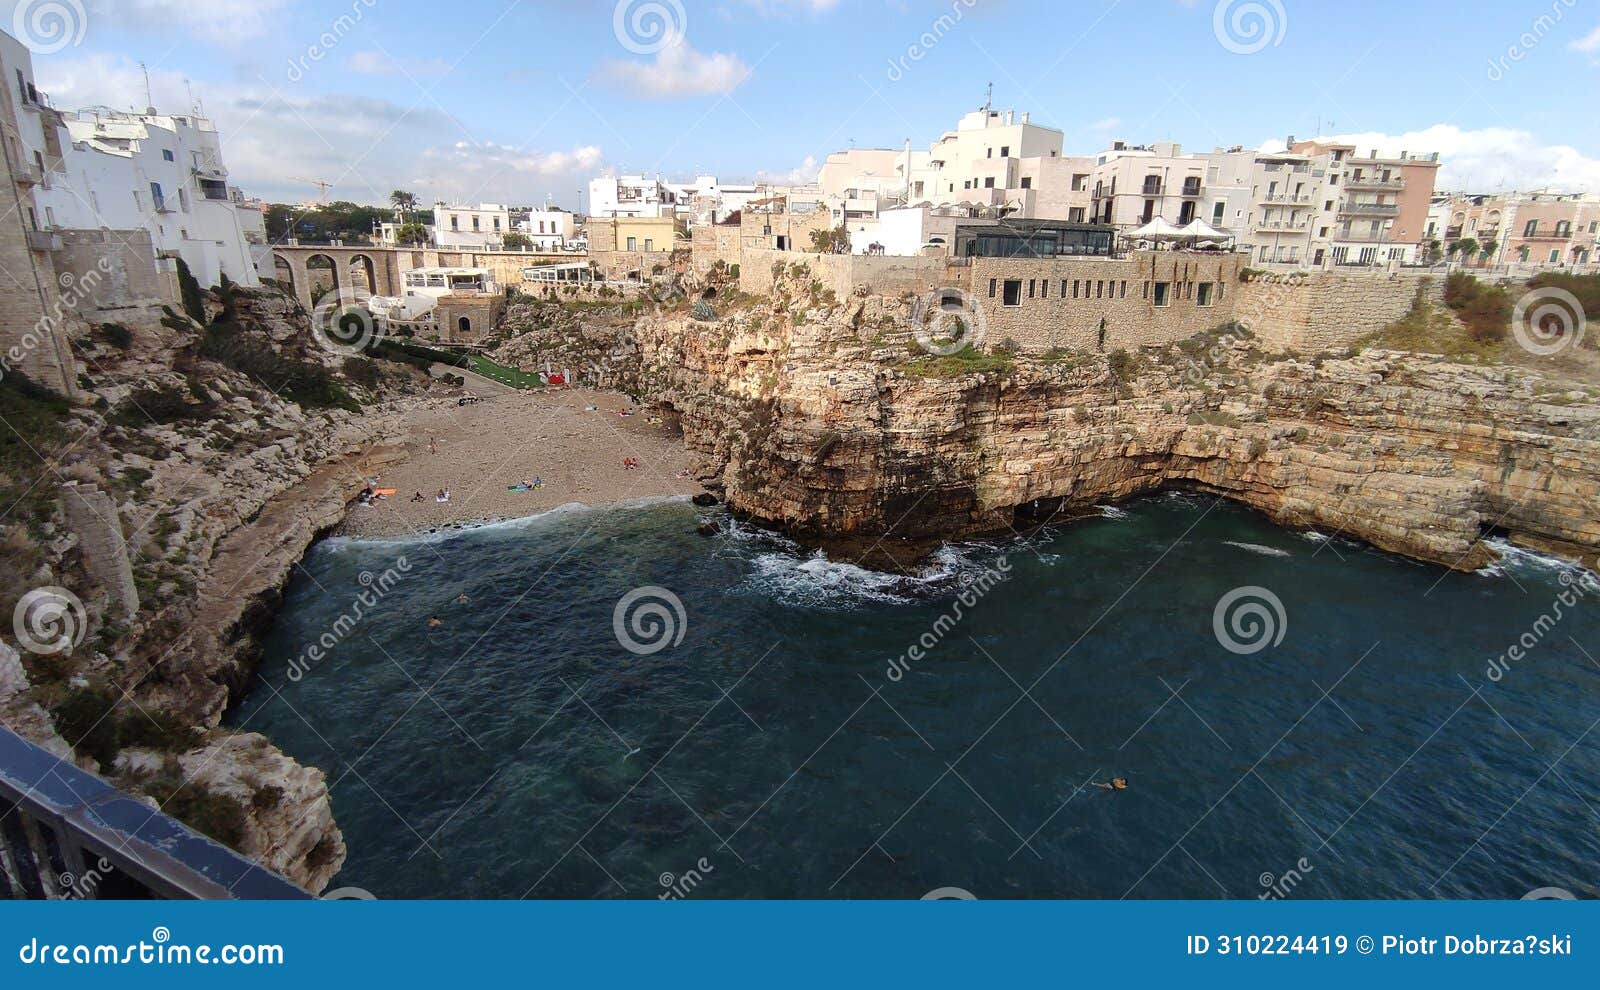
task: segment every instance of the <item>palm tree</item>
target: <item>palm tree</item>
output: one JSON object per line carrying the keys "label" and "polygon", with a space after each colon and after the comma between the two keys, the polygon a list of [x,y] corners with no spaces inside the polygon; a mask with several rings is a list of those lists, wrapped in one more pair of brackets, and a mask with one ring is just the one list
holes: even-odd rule
{"label": "palm tree", "polygon": [[1474,238],[1468,237],[1458,241],[1455,246],[1459,251],[1464,265],[1470,263],[1477,255],[1479,251],[1479,242]]}
{"label": "palm tree", "polygon": [[392,191],[389,199],[395,210],[399,219],[403,221],[409,212],[416,207],[417,201],[416,196],[410,192],[396,189]]}
{"label": "palm tree", "polygon": [[1481,259],[1486,260],[1493,258],[1499,246],[1499,241],[1492,237],[1485,240],[1482,244],[1480,250],[1480,255]]}

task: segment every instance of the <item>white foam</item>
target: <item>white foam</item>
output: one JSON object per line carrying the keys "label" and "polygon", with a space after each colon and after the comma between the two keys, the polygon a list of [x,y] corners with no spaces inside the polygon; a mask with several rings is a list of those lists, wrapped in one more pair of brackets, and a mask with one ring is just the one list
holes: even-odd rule
{"label": "white foam", "polygon": [[1123,520],[1129,518],[1130,514],[1126,510],[1110,505],[1100,505],[1096,507],[1102,517],[1115,520]]}
{"label": "white foam", "polygon": [[1519,546],[1501,537],[1491,537],[1482,542],[1498,555],[1499,560],[1478,569],[1476,573],[1487,576],[1503,576],[1511,569],[1541,570],[1558,574],[1576,571],[1586,571],[1582,564],[1571,559]]}
{"label": "white foam", "polygon": [[1233,541],[1224,541],[1225,544],[1260,555],[1286,558],[1292,556],[1289,552],[1281,549],[1252,543]]}
{"label": "white foam", "polygon": [[540,513],[504,519],[462,523],[438,527],[432,531],[406,535],[379,537],[330,537],[322,542],[330,552],[339,552],[347,547],[428,544],[441,542],[471,533],[512,533],[539,528],[569,516],[591,512],[634,511],[669,504],[689,501],[689,496],[654,496],[597,505],[579,502],[566,503]]}

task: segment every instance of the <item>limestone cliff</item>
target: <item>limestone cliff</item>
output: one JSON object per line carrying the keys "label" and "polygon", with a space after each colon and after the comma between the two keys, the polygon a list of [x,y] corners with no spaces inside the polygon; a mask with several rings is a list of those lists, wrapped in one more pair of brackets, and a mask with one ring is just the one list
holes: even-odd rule
{"label": "limestone cliff", "polygon": [[1303,359],[1267,354],[1253,341],[1215,335],[1130,355],[1052,354],[1039,361],[992,355],[935,358],[920,352],[912,340],[911,301],[864,296],[841,301],[819,291],[801,272],[780,280],[773,297],[705,322],[668,306],[638,321],[630,347],[619,346],[609,330],[604,347],[637,363],[624,377],[633,391],[674,411],[710,485],[721,487],[733,509],[818,544],[832,544],[883,567],[907,567],[936,540],[1012,528],[1167,486],[1213,492],[1263,511],[1284,524],[1336,532],[1456,570],[1480,567],[1493,556],[1479,538],[1488,530],[1593,563],[1600,540],[1600,388],[1528,370],[1375,349]]}
{"label": "limestone cliff", "polygon": [[[396,365],[383,370],[318,342],[307,313],[277,291],[224,288],[206,297],[201,321],[171,313],[158,325],[102,326],[74,341],[81,393],[69,406],[6,381],[7,412],[30,416],[30,449],[0,465],[0,482],[15,510],[2,527],[10,573],[0,595],[5,612],[29,589],[60,585],[82,599],[73,648],[55,653],[0,651],[0,719],[17,732],[163,808],[314,891],[322,888],[343,862],[344,848],[321,772],[296,765],[260,737],[221,729],[222,715],[254,669],[252,630],[268,615],[289,572],[318,533],[335,524],[393,425],[406,394],[426,380]],[[83,513],[57,509],[56,491],[88,491]]]}

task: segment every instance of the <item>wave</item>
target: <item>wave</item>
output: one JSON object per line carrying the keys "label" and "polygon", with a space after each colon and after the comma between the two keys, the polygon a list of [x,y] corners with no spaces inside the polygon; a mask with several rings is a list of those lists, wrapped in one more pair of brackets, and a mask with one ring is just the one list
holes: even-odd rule
{"label": "wave", "polygon": [[1502,537],[1491,537],[1483,541],[1488,548],[1495,552],[1499,559],[1475,571],[1480,575],[1495,577],[1505,576],[1510,571],[1540,571],[1555,575],[1563,573],[1592,573],[1578,561],[1517,545]]}
{"label": "wave", "polygon": [[561,521],[567,517],[592,512],[635,511],[671,504],[690,502],[690,496],[672,495],[668,496],[650,496],[616,502],[593,504],[578,502],[565,503],[539,513],[517,517],[453,523],[410,534],[378,537],[350,536],[333,536],[322,540],[325,551],[336,553],[352,548],[394,545],[409,545],[439,543],[469,534],[516,533],[535,529]]}
{"label": "wave", "polygon": [[1124,520],[1130,518],[1130,514],[1125,510],[1115,506],[1109,505],[1100,505],[1096,507],[1102,517],[1115,520]]}
{"label": "wave", "polygon": [[1290,552],[1277,548],[1252,543],[1233,541],[1222,541],[1227,545],[1235,547],[1258,555],[1287,558],[1293,556]]}

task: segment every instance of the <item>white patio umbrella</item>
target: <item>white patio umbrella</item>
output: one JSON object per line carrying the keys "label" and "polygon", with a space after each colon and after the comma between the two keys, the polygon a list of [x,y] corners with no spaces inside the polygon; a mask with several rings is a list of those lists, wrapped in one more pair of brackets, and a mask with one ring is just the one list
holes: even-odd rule
{"label": "white patio umbrella", "polygon": [[1188,236],[1183,230],[1162,218],[1158,216],[1140,227],[1128,232],[1125,236],[1129,238],[1162,241],[1176,240]]}

